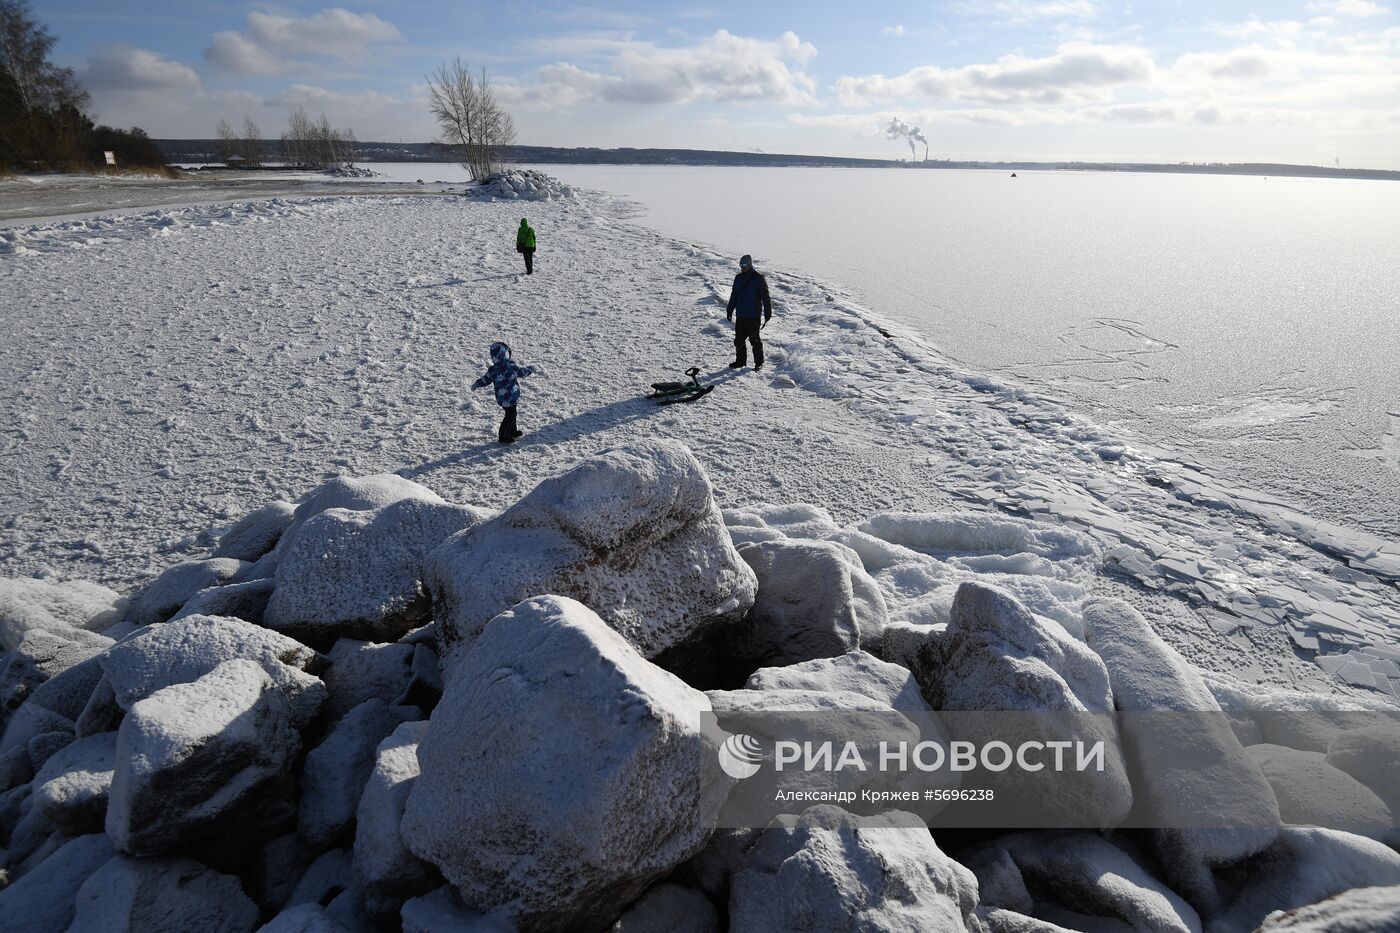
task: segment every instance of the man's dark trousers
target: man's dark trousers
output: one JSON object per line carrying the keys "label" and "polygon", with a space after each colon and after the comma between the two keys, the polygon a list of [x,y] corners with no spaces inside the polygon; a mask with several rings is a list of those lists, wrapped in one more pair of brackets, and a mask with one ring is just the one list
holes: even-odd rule
{"label": "man's dark trousers", "polygon": [[524,248],[520,251],[523,253],[527,274],[533,274],[533,257],[535,250],[534,248]]}
{"label": "man's dark trousers", "polygon": [[503,409],[504,413],[498,434],[498,439],[503,443],[514,439],[517,432],[516,415],[517,410],[514,404]]}
{"label": "man's dark trousers", "polygon": [[735,323],[735,335],[734,340],[736,351],[736,360],[741,366],[747,363],[746,340],[752,344],[755,366],[761,366],[764,359],[762,342],[760,337],[761,323],[759,317],[737,317]]}

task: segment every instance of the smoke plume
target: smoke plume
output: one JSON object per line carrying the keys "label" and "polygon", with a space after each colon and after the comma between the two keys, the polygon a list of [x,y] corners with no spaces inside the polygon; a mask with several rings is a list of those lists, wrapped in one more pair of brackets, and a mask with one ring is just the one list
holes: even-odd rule
{"label": "smoke plume", "polygon": [[928,140],[919,128],[909,124],[897,117],[890,119],[885,128],[885,135],[892,140],[905,140],[910,147],[912,159],[917,157],[915,142],[922,142],[925,146],[925,159],[927,159],[928,145]]}

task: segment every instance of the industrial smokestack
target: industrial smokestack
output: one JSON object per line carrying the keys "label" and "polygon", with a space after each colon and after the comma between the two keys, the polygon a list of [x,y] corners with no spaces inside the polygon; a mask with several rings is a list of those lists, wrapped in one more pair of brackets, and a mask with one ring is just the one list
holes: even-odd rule
{"label": "industrial smokestack", "polygon": [[928,141],[919,128],[911,125],[896,117],[890,119],[884,129],[885,135],[892,140],[898,140],[902,139],[908,143],[911,151],[911,160],[917,159],[916,142],[922,142],[925,146],[925,162],[927,158]]}

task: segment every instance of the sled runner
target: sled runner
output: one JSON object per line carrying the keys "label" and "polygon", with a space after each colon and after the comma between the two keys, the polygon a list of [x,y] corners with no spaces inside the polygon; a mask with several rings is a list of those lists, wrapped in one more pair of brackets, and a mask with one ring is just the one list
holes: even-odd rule
{"label": "sled runner", "polygon": [[690,402],[697,400],[713,390],[714,385],[701,385],[698,380],[699,367],[691,367],[685,371],[685,375],[691,378],[689,382],[660,382],[651,384],[654,391],[647,397],[654,399],[660,404],[668,404]]}

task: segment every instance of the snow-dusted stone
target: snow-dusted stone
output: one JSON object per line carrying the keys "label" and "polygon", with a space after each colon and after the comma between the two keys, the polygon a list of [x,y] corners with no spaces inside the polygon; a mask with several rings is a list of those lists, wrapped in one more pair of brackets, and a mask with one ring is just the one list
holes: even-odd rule
{"label": "snow-dusted stone", "polygon": [[1335,736],[1327,748],[1326,759],[1327,763],[1345,772],[1364,784],[1386,802],[1393,814],[1400,811],[1400,727],[1389,725],[1376,725],[1358,729],[1345,731]]}
{"label": "snow-dusted stone", "polygon": [[1095,554],[1098,549],[1089,536],[1058,524],[1029,522],[985,512],[931,513],[890,512],[873,516],[858,527],[860,531],[890,543],[927,553],[944,554],[963,552],[1017,554],[1027,554],[1050,558],[1080,557]]}
{"label": "snow-dusted stone", "polygon": [[244,582],[201,590],[191,597],[170,621],[176,621],[194,615],[221,616],[238,618],[256,625],[262,624],[267,605],[274,591],[275,581],[269,578],[248,580]]}
{"label": "snow-dusted stone", "polygon": [[410,852],[400,836],[400,825],[408,796],[420,773],[417,746],[428,727],[427,721],[405,722],[378,745],[374,765],[358,804],[353,855],[353,868],[357,894],[371,912],[382,912],[404,898],[424,893],[440,882],[437,870]]}
{"label": "snow-dusted stone", "polygon": [[315,858],[315,853],[296,832],[288,832],[264,843],[252,865],[244,874],[246,890],[266,915],[286,906],[298,882]]}
{"label": "snow-dusted stone", "polygon": [[328,904],[343,892],[350,889],[352,882],[351,860],[348,852],[343,849],[333,849],[322,854],[311,863],[298,881],[287,903],[291,906],[302,903]]}
{"label": "snow-dusted stone", "polygon": [[1211,919],[1210,933],[1252,933],[1271,912],[1286,911],[1313,904],[1352,888],[1400,885],[1400,855],[1380,842],[1339,831],[1312,828],[1284,827],[1270,848],[1233,866],[1226,876],[1238,886],[1236,894],[1224,911]]}
{"label": "snow-dusted stone", "polygon": [[26,746],[34,737],[51,732],[75,732],[76,723],[102,677],[102,654],[87,659],[59,673],[35,688],[27,701],[14,711],[6,723],[3,736],[0,740],[0,751]]}
{"label": "snow-dusted stone", "polygon": [[334,721],[367,700],[376,699],[388,704],[403,703],[412,682],[415,646],[401,643],[377,644],[365,641],[341,639],[325,653],[329,663],[320,674],[330,693],[323,709],[326,719]]}
{"label": "snow-dusted stone", "polygon": [[[1028,913],[1035,902],[1055,903],[1089,915],[1120,920],[1132,929],[1182,933],[1200,933],[1202,925],[1198,914],[1188,903],[1147,872],[1131,855],[1099,835],[1085,832],[1018,833],[999,838],[959,857],[978,877],[982,901]],[[1025,888],[1016,892],[1003,859],[1008,860]]]}
{"label": "snow-dusted stone", "polygon": [[464,904],[450,885],[443,885],[428,893],[405,901],[400,914],[403,933],[517,933],[517,928],[507,919],[498,915],[489,917],[469,908]]}
{"label": "snow-dusted stone", "polygon": [[[30,800],[33,788],[26,782],[0,794],[0,840],[5,840],[8,845],[20,820],[32,807]],[[0,867],[8,861],[8,852],[0,847]],[[27,754],[24,759],[27,765]]]}
{"label": "snow-dusted stone", "polygon": [[30,762],[27,751],[27,747],[16,746],[0,754],[0,794],[6,793],[12,789],[29,782],[34,775],[34,770]]}
{"label": "snow-dusted stone", "polygon": [[1346,891],[1318,903],[1288,912],[1280,911],[1270,915],[1259,929],[1259,933],[1358,933],[1391,933],[1400,928],[1400,886],[1358,888]]}
{"label": "snow-dusted stone", "polygon": [[36,688],[49,679],[101,652],[112,644],[113,640],[95,632],[71,628],[66,630],[32,629],[24,634],[8,658],[8,663],[0,667],[0,725],[4,724],[10,712],[18,708]]}
{"label": "snow-dusted stone", "polygon": [[250,933],[258,924],[258,907],[244,894],[238,878],[214,871],[188,858],[132,858],[118,855],[89,877],[77,894],[75,916],[67,933],[185,933],[196,930],[202,933]]}
{"label": "snow-dusted stone", "polygon": [[1349,774],[1328,763],[1323,753],[1302,751],[1271,744],[1259,744],[1247,747],[1246,752],[1261,769],[1274,791],[1283,821],[1289,824],[1326,827],[1378,838],[1387,834],[1395,826],[1390,807],[1368,787]]}
{"label": "snow-dusted stone", "polygon": [[[983,905],[978,908],[976,913],[987,933],[1075,933],[1074,930],[1011,910]],[[1096,929],[1109,933],[1130,933],[1130,929],[1119,924],[1108,922],[1099,925]]]}
{"label": "snow-dusted stone", "polygon": [[33,805],[65,835],[72,837],[103,830],[108,794],[114,771],[117,734],[113,732],[77,739],[48,759],[34,778]]}
{"label": "snow-dusted stone", "polygon": [[75,724],[77,736],[83,737],[116,730],[125,712],[116,701],[115,693],[104,670]]}
{"label": "snow-dusted stone", "polygon": [[493,513],[473,507],[408,498],[376,511],[326,510],[306,520],[279,553],[274,590],[264,615],[262,624],[304,640],[322,642],[344,636],[391,642],[424,621],[432,605],[422,582],[424,560],[447,537],[483,521]]}
{"label": "snow-dusted stone", "polygon": [[839,655],[863,645],[876,648],[889,617],[882,594],[853,551],[840,544],[824,541],[788,540],[745,545],[738,551],[757,576],[758,591],[749,615],[728,630],[727,645],[736,655],[751,663],[778,666]]}
{"label": "snow-dusted stone", "polygon": [[289,907],[278,914],[266,924],[258,929],[257,933],[350,933],[346,928],[327,915],[325,909],[318,904],[306,903]]}
{"label": "snow-dusted stone", "polygon": [[[1117,708],[1129,712],[1176,712],[1199,715],[1135,717],[1125,724],[1124,744],[1137,776],[1136,791],[1155,812],[1160,827],[1151,834],[1168,881],[1204,914],[1214,913],[1220,903],[1210,866],[1232,862],[1266,848],[1275,839],[1279,817],[1278,804],[1267,778],[1245,751],[1208,688],[1194,670],[1167,645],[1136,610],[1118,599],[1095,599],[1085,602],[1084,617],[1088,641],[1107,665]],[[1220,828],[1198,828],[1203,806],[1222,814]]]}
{"label": "snow-dusted stone", "polygon": [[62,634],[74,628],[99,631],[120,621],[127,608],[127,601],[111,589],[89,582],[78,580],[53,583],[31,578],[0,579],[0,652],[13,651],[26,632],[35,629],[53,630]]}
{"label": "snow-dusted stone", "polygon": [[692,640],[710,626],[721,626],[741,618],[754,602],[755,576],[732,546],[704,470],[686,446],[674,441],[651,441],[607,450],[544,482],[501,515],[447,540],[430,559],[427,573],[448,680],[454,664],[491,618],[522,600],[545,592],[570,597],[586,604],[649,659]]}
{"label": "snow-dusted stone", "polygon": [[191,616],[158,626],[116,645],[100,658],[119,705],[129,711],[136,702],[170,685],[193,682],[227,661],[244,658],[259,663],[289,697],[299,727],[314,718],[328,691],[319,679],[303,672],[316,660],[315,651],[285,635],[230,617]]}
{"label": "snow-dusted stone", "polygon": [[37,774],[45,765],[51,757],[72,743],[75,738],[74,734],[66,730],[44,733],[30,739],[26,744],[26,749],[31,765]]}
{"label": "snow-dusted stone", "polygon": [[293,520],[296,507],[292,502],[275,501],[246,515],[221,535],[211,556],[253,562],[271,551]]}
{"label": "snow-dusted stone", "polygon": [[719,926],[718,915],[714,907],[701,891],[671,883],[663,883],[652,888],[623,914],[610,929],[608,933],[717,933]]}
{"label": "snow-dusted stone", "polygon": [[601,926],[653,881],[703,848],[730,786],[719,769],[716,746],[701,730],[701,715],[711,708],[706,696],[641,657],[631,644],[584,605],[567,598],[548,596],[529,600],[492,619],[460,664],[417,749],[422,772],[409,795],[401,830],[409,850],[437,866],[470,906],[485,913],[499,908],[524,928]]}
{"label": "snow-dusted stone", "polygon": [[894,811],[877,816],[857,817],[833,806],[816,806],[798,816],[780,815],[760,836],[733,877],[729,902],[731,933],[769,933],[776,930],[935,930],[944,931],[981,930],[974,914],[978,898],[974,874],[942,853],[918,817]]}
{"label": "snow-dusted stone", "polygon": [[302,524],[312,517],[330,509],[344,509],[354,511],[374,511],[406,499],[413,499],[435,503],[444,502],[437,494],[427,487],[394,474],[378,474],[364,477],[338,477],[327,481],[307,495],[297,504],[293,518],[283,533],[279,551],[285,546]]}
{"label": "snow-dusted stone", "polygon": [[1054,620],[1032,615],[1018,600],[998,588],[967,582],[958,588],[945,634],[925,641],[915,675],[925,674],[921,686],[928,702],[939,711],[970,713],[1020,712],[1065,713],[1066,717],[1007,717],[943,716],[951,739],[979,744],[994,738],[1016,747],[1025,740],[1104,743],[1104,770],[1067,773],[1050,782],[1045,775],[1013,768],[999,773],[977,771],[977,780],[995,791],[997,799],[1033,801],[1037,819],[1077,827],[1089,819],[1095,827],[1108,828],[1121,822],[1131,809],[1133,797],[1112,717],[1113,703],[1105,664],[1084,644],[1071,636]]}
{"label": "snow-dusted stone", "polygon": [[225,558],[211,559],[184,562],[169,568],[134,596],[126,618],[136,625],[151,625],[165,622],[173,616],[194,596],[201,590],[239,582],[252,565],[247,562]]}
{"label": "snow-dusted stone", "polygon": [[882,702],[894,709],[924,714],[931,711],[910,671],[904,667],[886,662],[863,650],[856,650],[835,657],[818,659],[782,667],[765,667],[754,672],[745,684],[745,689],[786,689],[855,692]]}
{"label": "snow-dusted stone", "polygon": [[64,933],[72,922],[75,910],[75,898],[86,879],[117,854],[106,835],[94,834],[71,840],[13,883],[0,890],[0,922],[22,920],[24,933]]}
{"label": "snow-dusted stone", "polygon": [[326,738],[306,755],[300,788],[301,800],[298,827],[303,838],[318,848],[332,845],[351,830],[365,783],[374,766],[377,746],[402,723],[418,719],[421,715],[415,707],[393,706],[373,698],[354,708],[341,719]]}
{"label": "snow-dusted stone", "polygon": [[290,772],[300,749],[289,701],[260,665],[251,660],[239,659],[225,662],[192,683],[176,683],[133,704],[119,731],[116,768],[110,792],[105,829],[119,848],[131,854],[160,854],[179,844],[233,829],[261,807],[263,794],[273,792]]}

